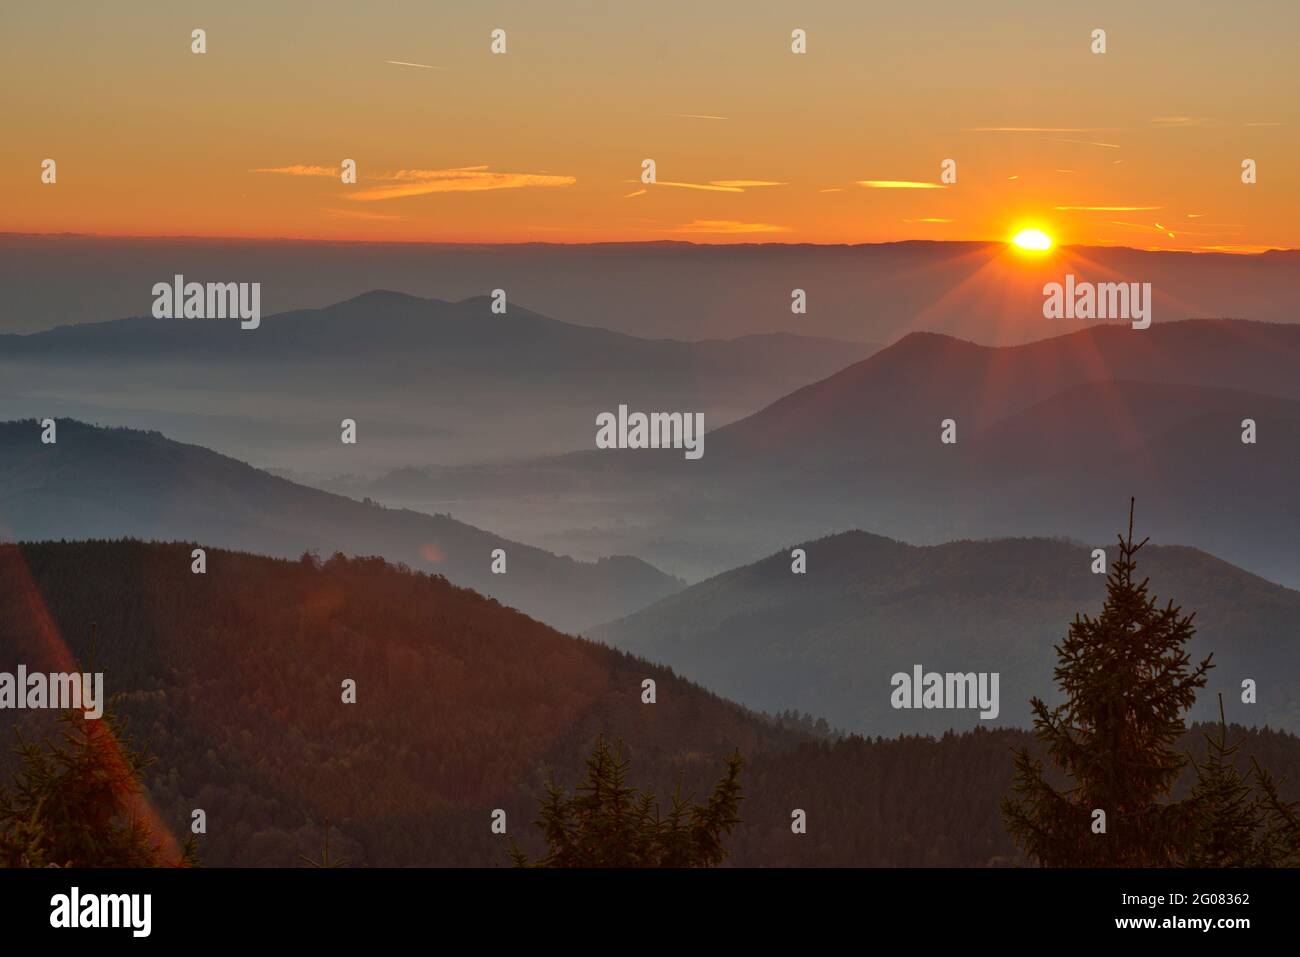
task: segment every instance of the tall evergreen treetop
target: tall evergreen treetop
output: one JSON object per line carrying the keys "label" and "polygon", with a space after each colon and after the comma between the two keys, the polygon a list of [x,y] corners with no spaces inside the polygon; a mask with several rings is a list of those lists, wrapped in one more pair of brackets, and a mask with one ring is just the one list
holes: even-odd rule
{"label": "tall evergreen treetop", "polygon": [[[1009,830],[1033,859],[1051,866],[1158,866],[1173,863],[1191,825],[1190,807],[1166,799],[1186,759],[1174,746],[1186,730],[1184,718],[1212,665],[1210,656],[1194,667],[1184,646],[1194,633],[1193,619],[1170,601],[1161,606],[1149,592],[1147,579],[1136,579],[1136,556],[1148,539],[1134,544],[1132,502],[1127,535],[1119,537],[1119,555],[1107,576],[1107,597],[1099,617],[1076,616],[1063,643],[1056,646],[1059,662],[1053,675],[1066,700],[1051,710],[1037,696],[1031,700],[1036,735],[1045,744],[1052,763],[1074,782],[1069,790],[1059,790],[1045,778],[1043,766],[1023,749],[1016,754],[1014,796],[1002,802]],[[1105,832],[1097,830],[1097,809],[1105,813]]]}
{"label": "tall evergreen treetop", "polygon": [[[586,762],[588,779],[577,787],[571,798],[552,782],[536,823],[545,836],[549,851],[531,867],[705,867],[720,864],[728,854],[723,841],[737,823],[741,791],[739,778],[742,762],[738,754],[727,759],[726,772],[704,804],[695,804],[675,792],[669,812],[663,814],[652,791],[643,793],[626,783],[629,765],[620,748],[615,752],[601,739]],[[518,866],[531,866],[522,852],[512,844],[512,857]]]}

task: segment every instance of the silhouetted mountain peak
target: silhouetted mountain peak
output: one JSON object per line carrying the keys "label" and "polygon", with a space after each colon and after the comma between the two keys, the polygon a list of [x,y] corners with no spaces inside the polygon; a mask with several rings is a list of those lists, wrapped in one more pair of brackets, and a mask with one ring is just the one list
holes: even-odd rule
{"label": "silhouetted mountain peak", "polygon": [[1197,319],[1155,324],[1148,330],[1134,330],[1126,325],[1104,324],[1022,345],[989,347],[939,333],[914,332],[868,357],[784,397],[752,415],[722,429],[712,437],[714,448],[760,450],[780,447],[786,456],[798,448],[850,457],[871,449],[897,448],[933,439],[942,417],[960,420],[967,434],[1072,387],[1102,380],[1125,379],[1238,389],[1300,398],[1300,326],[1229,319]]}
{"label": "silhouetted mountain peak", "polygon": [[358,305],[393,304],[414,304],[432,302],[439,302],[439,300],[432,300],[398,291],[383,289],[373,289],[336,304],[340,306]]}
{"label": "silhouetted mountain peak", "polygon": [[928,349],[943,348],[956,348],[969,347],[977,349],[985,348],[972,341],[944,333],[926,330],[913,330],[901,337],[885,350],[896,350],[903,353],[912,352],[923,352]]}

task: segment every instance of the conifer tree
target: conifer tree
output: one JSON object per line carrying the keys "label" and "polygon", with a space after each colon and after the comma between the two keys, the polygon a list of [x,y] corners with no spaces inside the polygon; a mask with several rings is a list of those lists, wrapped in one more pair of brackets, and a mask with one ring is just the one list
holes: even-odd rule
{"label": "conifer tree", "polygon": [[310,867],[322,869],[331,869],[347,867],[350,861],[344,857],[331,857],[330,844],[331,821],[325,817],[324,822],[323,848],[320,860],[316,860],[304,855],[299,855],[300,860]]}
{"label": "conifer tree", "polygon": [[[178,863],[164,859],[160,842],[154,840],[146,823],[137,815],[135,801],[141,790],[140,777],[153,760],[144,752],[135,750],[126,734],[125,722],[107,708],[99,719],[87,719],[81,710],[67,710],[58,715],[58,738],[29,742],[20,735],[16,751],[22,764],[11,787],[0,787],[0,867],[150,867]],[[181,865],[197,866],[197,851],[192,835],[182,848]]]}
{"label": "conifer tree", "polygon": [[703,867],[719,865],[728,855],[724,840],[739,821],[741,759],[737,753],[727,759],[727,771],[704,804],[695,804],[681,796],[680,784],[665,815],[652,791],[643,793],[626,783],[630,762],[623,756],[621,747],[613,752],[601,738],[586,763],[587,777],[571,797],[552,781],[535,823],[543,832],[549,852],[533,865],[512,842],[511,855],[517,865],[543,867]]}
{"label": "conifer tree", "polygon": [[[1147,540],[1134,544],[1132,502],[1127,536],[1119,538],[1119,555],[1107,577],[1107,596],[1099,618],[1077,615],[1064,642],[1056,647],[1059,662],[1053,675],[1066,700],[1052,710],[1038,697],[1033,698],[1034,728],[1056,770],[1073,781],[1064,791],[1049,782],[1042,762],[1022,748],[1016,754],[1013,793],[1001,802],[1008,830],[1031,858],[1046,866],[1166,866],[1176,863],[1195,824],[1189,803],[1167,800],[1185,759],[1174,747],[1185,730],[1184,717],[1211,666],[1210,656],[1194,667],[1183,645],[1194,635],[1193,615],[1184,616],[1171,600],[1162,607],[1148,592],[1148,581],[1135,578],[1136,556]],[[1104,812],[1105,833],[1099,833],[1097,810]]]}
{"label": "conifer tree", "polygon": [[[137,812],[142,776],[154,760],[146,750],[134,748],[127,731],[127,720],[116,713],[111,698],[104,703],[100,718],[89,718],[82,710],[68,709],[58,713],[58,738],[27,742],[17,727],[19,769],[10,788],[0,785],[0,867],[110,867],[199,866],[197,843],[192,833],[181,846],[179,861],[166,860],[161,846]],[[92,671],[98,625],[92,625],[88,668]]]}
{"label": "conifer tree", "polygon": [[1217,735],[1205,734],[1207,753],[1206,761],[1196,764],[1197,780],[1188,801],[1192,817],[1192,830],[1181,863],[1196,867],[1251,867],[1276,865],[1280,858],[1269,828],[1269,809],[1264,797],[1257,791],[1254,779],[1259,772],[1258,764],[1244,775],[1236,768],[1235,757],[1240,745],[1229,745],[1221,694],[1219,698],[1220,719]]}
{"label": "conifer tree", "polygon": [[1279,784],[1268,770],[1263,768],[1252,757],[1252,767],[1259,789],[1259,801],[1265,813],[1264,834],[1259,840],[1261,848],[1259,857],[1269,866],[1300,867],[1300,801],[1286,801],[1281,798]]}

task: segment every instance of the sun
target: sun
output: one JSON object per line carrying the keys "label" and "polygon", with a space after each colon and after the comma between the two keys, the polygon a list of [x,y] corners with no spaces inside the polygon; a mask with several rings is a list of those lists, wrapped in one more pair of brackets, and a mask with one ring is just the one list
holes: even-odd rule
{"label": "sun", "polygon": [[1022,230],[1015,234],[1011,241],[1013,245],[1022,250],[1037,252],[1044,252],[1050,250],[1053,245],[1053,239],[1040,229],[1031,228]]}

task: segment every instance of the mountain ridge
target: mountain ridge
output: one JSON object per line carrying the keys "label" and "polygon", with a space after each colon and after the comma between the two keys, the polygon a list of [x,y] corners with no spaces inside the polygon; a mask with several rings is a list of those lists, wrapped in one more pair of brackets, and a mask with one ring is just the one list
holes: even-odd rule
{"label": "mountain ridge", "polygon": [[[101,428],[69,420],[57,420],[57,443],[43,446],[40,425],[32,420],[0,423],[0,527],[12,538],[35,539],[131,536],[196,541],[293,558],[307,550],[381,555],[416,568],[441,570],[452,578],[571,630],[599,619],[601,608],[623,605],[629,610],[684,584],[633,556],[608,556],[604,563],[579,562],[443,516],[391,509],[301,485],[198,445],[178,443],[156,432]],[[506,574],[491,573],[492,549],[506,551]]]}
{"label": "mountain ridge", "polygon": [[[786,707],[816,711],[837,727],[864,734],[938,733],[980,725],[972,713],[899,711],[889,707],[890,677],[917,664],[940,671],[1001,673],[1001,725],[1028,726],[1031,696],[1053,700],[1053,645],[1063,639],[1074,613],[1099,610],[1104,593],[1104,576],[1092,572],[1092,547],[1104,547],[1108,562],[1117,556],[1115,540],[1090,547],[1059,539],[1019,537],[911,545],[859,529],[799,543],[691,586],[622,619],[587,630],[586,635],[689,674],[723,696],[761,710],[771,710],[779,688]],[[1238,700],[1244,677],[1271,687],[1269,699],[1249,708],[1258,723],[1300,729],[1300,677],[1294,666],[1294,622],[1300,619],[1300,594],[1191,546],[1148,544],[1139,555],[1138,572],[1161,602],[1169,598],[1197,615],[1198,632],[1188,649],[1195,659],[1213,651],[1216,666],[1192,716],[1212,720],[1215,691]],[[806,572],[792,574],[791,551],[795,547],[805,549]]]}

